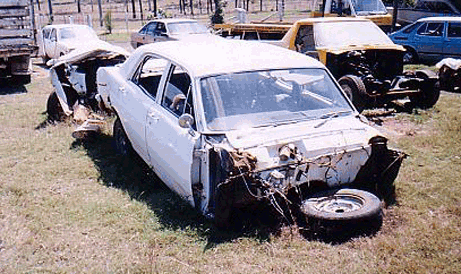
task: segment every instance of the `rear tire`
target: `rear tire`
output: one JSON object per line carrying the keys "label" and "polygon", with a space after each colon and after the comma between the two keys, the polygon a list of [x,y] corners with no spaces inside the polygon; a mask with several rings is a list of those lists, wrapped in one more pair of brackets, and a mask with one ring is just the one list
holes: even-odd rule
{"label": "rear tire", "polygon": [[131,157],[133,154],[133,149],[131,143],[128,138],[121,122],[120,118],[117,117],[116,121],[114,122],[113,131],[113,136],[115,140],[115,147],[118,154],[124,157]]}
{"label": "rear tire", "polygon": [[358,111],[361,112],[367,107],[367,100],[368,94],[367,94],[365,85],[362,80],[358,77],[354,75],[345,75],[339,79],[339,83],[341,87],[352,102]]}

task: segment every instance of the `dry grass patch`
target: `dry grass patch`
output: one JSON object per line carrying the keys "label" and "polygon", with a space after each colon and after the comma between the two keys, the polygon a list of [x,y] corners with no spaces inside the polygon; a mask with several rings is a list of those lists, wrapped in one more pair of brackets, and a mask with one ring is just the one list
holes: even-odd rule
{"label": "dry grass patch", "polygon": [[27,92],[0,96],[0,273],[50,272],[125,273],[377,273],[457,273],[461,266],[460,255],[461,226],[460,145],[459,141],[460,125],[458,116],[461,100],[459,94],[444,94],[434,110],[409,114],[399,114],[398,119],[405,123],[422,125],[427,130],[415,135],[404,135],[393,144],[410,154],[396,182],[398,205],[385,210],[384,225],[376,236],[358,238],[336,245],[307,240],[294,230],[286,227],[277,233],[272,233],[259,226],[249,226],[242,232],[217,232],[210,223],[158,181],[149,169],[138,160],[122,161],[113,151],[110,124],[97,139],[86,142],[75,141],[71,136],[72,127],[71,123],[48,124],[44,113],[47,97],[51,90],[49,79],[36,77],[31,85],[26,86]]}

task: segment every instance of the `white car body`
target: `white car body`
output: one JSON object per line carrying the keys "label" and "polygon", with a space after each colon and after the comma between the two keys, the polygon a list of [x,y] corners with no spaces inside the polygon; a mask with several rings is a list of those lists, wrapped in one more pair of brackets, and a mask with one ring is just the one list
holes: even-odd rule
{"label": "white car body", "polygon": [[88,26],[84,25],[70,24],[61,24],[59,25],[49,25],[44,27],[39,33],[38,41],[39,51],[38,56],[43,58],[45,60],[52,59],[56,59],[79,47],[93,43],[98,43],[100,40],[94,30]]}
{"label": "white car body", "polygon": [[[100,68],[97,73],[98,91],[107,107],[113,109],[119,118],[134,150],[147,162],[168,187],[183,197],[204,214],[213,216],[219,186],[242,178],[263,184],[260,190],[270,196],[274,192],[286,193],[291,189],[314,182],[320,182],[326,187],[330,188],[353,184],[373,155],[374,139],[386,140],[378,131],[361,120],[357,112],[326,68],[318,61],[301,54],[271,45],[245,41],[229,40],[219,38],[197,39],[151,44],[138,48],[126,62],[116,67]],[[265,80],[276,80],[277,88],[289,90],[286,94],[263,96],[277,104],[294,95],[300,86],[312,88],[317,82],[330,91],[335,100],[329,100],[326,95],[315,94],[314,90],[303,90],[301,99],[314,101],[326,107],[307,112],[296,119],[255,125],[258,121],[281,115],[292,115],[291,111],[253,113],[249,116],[227,116],[210,120],[211,112],[208,104],[216,105],[230,103],[219,99],[208,100],[206,96],[224,85],[228,76],[246,77],[247,74],[260,77],[271,75]],[[184,113],[176,115],[164,103],[171,89],[176,70],[179,66],[191,79],[185,98],[190,105],[183,108]],[[146,66],[150,73],[159,75],[158,86],[154,97],[141,82]],[[226,165],[225,155],[232,155],[232,168],[239,171],[228,173],[223,179],[215,172]],[[189,108],[194,121],[192,126],[179,126]],[[250,109],[265,108],[264,104],[256,106],[249,98]],[[236,198],[235,207],[243,200],[243,196]],[[235,91],[246,86],[232,86],[231,90]],[[336,104],[341,105],[341,109],[336,109]],[[242,160],[239,166],[239,156]]]}

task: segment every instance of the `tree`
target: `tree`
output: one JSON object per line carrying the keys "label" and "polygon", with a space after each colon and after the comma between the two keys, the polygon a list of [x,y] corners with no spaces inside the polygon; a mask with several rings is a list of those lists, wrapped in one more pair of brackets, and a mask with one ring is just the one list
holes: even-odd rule
{"label": "tree", "polygon": [[221,0],[214,0],[215,7],[215,11],[211,18],[211,23],[214,24],[221,24],[224,22],[223,17],[223,11],[222,7]]}

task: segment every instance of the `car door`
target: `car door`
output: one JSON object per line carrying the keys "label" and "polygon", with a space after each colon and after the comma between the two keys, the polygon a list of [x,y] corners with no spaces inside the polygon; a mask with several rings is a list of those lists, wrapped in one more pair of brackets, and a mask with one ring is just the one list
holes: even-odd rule
{"label": "car door", "polygon": [[444,40],[445,26],[444,22],[426,22],[419,27],[414,37],[415,47],[417,51],[420,58],[433,61],[439,59],[443,54],[443,46]]}
{"label": "car door", "polygon": [[450,57],[455,58],[460,58],[461,56],[461,22],[448,22],[447,35],[445,39],[444,48],[444,58]]}
{"label": "car door", "polygon": [[183,113],[188,113],[194,116],[192,102],[192,91],[191,78],[181,67],[172,64],[168,72],[162,79],[163,87],[160,104],[155,104],[148,112],[146,121],[146,142],[151,164],[159,177],[174,191],[194,205],[191,180],[193,157],[193,151],[198,139],[198,135],[195,131],[193,124],[191,128],[183,128],[179,126],[179,118]]}
{"label": "car door", "polygon": [[156,62],[157,56],[146,55],[141,61],[137,67],[136,71],[129,81],[118,79],[118,90],[111,92],[111,101],[115,105],[125,130],[136,152],[143,158],[146,163],[149,163],[149,156],[146,148],[145,135],[145,128],[147,113],[155,103],[157,93],[157,89],[159,85],[161,76],[166,68],[167,62],[162,63]]}

